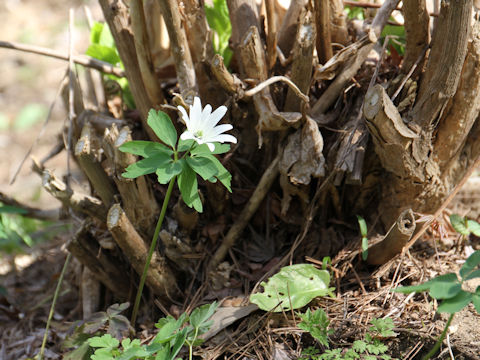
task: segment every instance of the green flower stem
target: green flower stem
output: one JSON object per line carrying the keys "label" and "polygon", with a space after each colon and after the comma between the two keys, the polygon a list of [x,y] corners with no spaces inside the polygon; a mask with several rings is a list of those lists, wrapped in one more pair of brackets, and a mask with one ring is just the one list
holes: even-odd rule
{"label": "green flower stem", "polygon": [[71,257],[71,253],[69,252],[67,256],[60,275],[54,295],[48,318],[42,343],[40,351],[38,357],[39,360],[42,360],[43,358],[44,353],[47,339],[48,335],[48,332],[54,312],[61,286],[66,270],[67,267]]}
{"label": "green flower stem", "polygon": [[135,326],[136,319],[141,298],[142,293],[146,278],[148,269],[150,264],[153,253],[156,246],[159,234],[166,212],[168,203],[170,199],[174,184],[175,184],[176,176],[174,176],[170,181],[167,190],[163,203],[162,207],[155,230],[150,247],[147,257],[145,265],[140,282],[137,292],[132,314],[131,321],[132,326]]}
{"label": "green flower stem", "polygon": [[437,353],[447,333],[449,327],[452,321],[455,314],[456,313],[452,313],[448,319],[444,329],[442,333],[434,346],[430,351],[422,360],[428,360]]}

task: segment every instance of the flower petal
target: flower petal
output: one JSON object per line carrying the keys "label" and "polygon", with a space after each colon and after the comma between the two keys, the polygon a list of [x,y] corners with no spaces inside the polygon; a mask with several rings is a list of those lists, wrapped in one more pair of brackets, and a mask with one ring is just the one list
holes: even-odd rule
{"label": "flower petal", "polygon": [[207,104],[203,110],[201,116],[201,124],[206,124],[211,114],[212,110],[212,109],[211,105]]}
{"label": "flower petal", "polygon": [[181,112],[183,120],[184,121],[187,128],[189,128],[190,122],[189,116],[188,115],[184,107],[181,106],[177,106],[177,109]]}
{"label": "flower petal", "polygon": [[220,121],[227,111],[227,107],[225,106],[221,106],[215,110],[210,116],[207,123],[204,126],[205,129],[207,129],[215,127],[216,124]]}
{"label": "flower petal", "polygon": [[190,140],[188,139],[196,140],[195,136],[190,131],[186,130],[185,132],[181,134],[180,139],[185,140]]}
{"label": "flower petal", "polygon": [[209,136],[216,136],[227,131],[231,130],[234,127],[230,124],[222,124],[215,127],[210,131],[208,133]]}
{"label": "flower petal", "polygon": [[222,143],[226,142],[237,143],[237,139],[234,136],[227,134],[216,135],[213,139],[209,139],[209,141],[221,142]]}
{"label": "flower petal", "polygon": [[208,143],[206,144],[211,152],[213,152],[215,148],[215,145],[212,143]]}
{"label": "flower petal", "polygon": [[190,116],[191,130],[195,132],[199,129],[203,128],[202,127],[201,123],[202,109],[201,101],[199,97],[195,97],[193,106],[190,107]]}

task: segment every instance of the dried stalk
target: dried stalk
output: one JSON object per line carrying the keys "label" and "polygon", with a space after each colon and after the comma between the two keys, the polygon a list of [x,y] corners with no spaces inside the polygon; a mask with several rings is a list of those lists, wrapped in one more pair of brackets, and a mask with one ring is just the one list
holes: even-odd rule
{"label": "dried stalk", "polygon": [[466,140],[472,136],[470,132],[474,123],[479,121],[478,116],[480,108],[480,24],[478,21],[472,34],[472,40],[468,45],[468,51],[464,62],[459,84],[455,95],[450,101],[445,110],[445,114],[437,128],[434,144],[434,155],[443,173],[450,164],[458,161],[458,157],[459,151]]}
{"label": "dried stalk", "polygon": [[102,222],[106,221],[107,210],[99,199],[67,189],[67,185],[62,181],[56,178],[49,170],[44,170],[42,178],[42,185],[50,194],[63,203],[65,207],[70,208],[76,212],[87,215],[100,220]]}
{"label": "dried stalk", "polygon": [[[107,225],[115,240],[129,260],[136,272],[140,275],[142,274],[147,256],[148,249],[144,241],[137,232],[127,217],[120,205],[116,204],[109,209],[107,220]],[[155,253],[154,254],[146,276],[146,282],[151,289],[159,296],[169,301],[177,295],[178,291],[175,281],[175,277],[166,263],[164,258]]]}
{"label": "dried stalk", "polygon": [[257,85],[253,89],[245,90],[242,97],[249,97],[253,96],[269,86],[277,82],[283,82],[287,84],[292,92],[297,97],[301,100],[307,103],[309,102],[309,98],[302,91],[293,81],[288,78],[284,76],[273,76],[264,81]]}
{"label": "dried stalk", "polygon": [[[419,91],[416,104],[410,115],[425,132],[425,142],[430,143],[432,128],[439,119],[448,100],[454,96],[457,88],[466,54],[473,4],[472,0],[467,0],[454,5],[447,4],[443,2],[432,41],[432,46],[429,58]],[[428,149],[421,149],[421,153],[427,153]],[[445,69],[439,72],[438,69]]]}
{"label": "dried stalk", "polygon": [[[276,107],[271,96],[269,89],[266,88],[253,96],[253,101],[257,112],[259,116],[257,131],[259,135],[259,146],[262,146],[262,140],[261,131],[276,131],[286,129],[292,126],[296,126],[299,122],[302,116],[299,112],[279,112]],[[268,75],[265,54],[257,27],[252,26],[246,34],[238,47],[240,60],[245,77],[265,81]]]}
{"label": "dried stalk", "polygon": [[143,4],[142,0],[130,0],[130,15],[138,64],[146,91],[149,97],[151,104],[155,106],[164,103],[165,100],[158,81],[155,74],[152,58],[148,44],[149,44]]}
{"label": "dried stalk", "polygon": [[209,61],[213,58],[214,54],[212,39],[212,33],[209,27],[205,13],[203,1],[193,0],[184,0],[186,20],[187,37],[189,41],[193,62],[197,64],[202,62]]}
{"label": "dried stalk", "polygon": [[85,124],[82,135],[75,147],[75,155],[81,168],[86,175],[95,191],[102,200],[103,204],[107,207],[113,204],[116,191],[114,186],[110,178],[106,173],[102,166],[95,158],[93,146],[92,132],[89,124]]}
{"label": "dried stalk", "polygon": [[[71,57],[76,64],[95,69],[107,74],[111,74],[120,77],[125,77],[125,71],[122,69],[114,66],[110,64],[86,55],[75,55]],[[51,49],[41,47],[33,45],[28,45],[14,42],[0,41],[0,47],[41,55],[54,58],[61,60],[68,61],[69,57],[66,55]]]}
{"label": "dried stalk", "polygon": [[368,55],[373,48],[375,43],[380,36],[383,28],[387,22],[391,13],[396,7],[399,1],[400,0],[386,0],[377,13],[372,23],[370,32],[368,38],[365,38],[358,41],[361,46],[357,52],[349,59],[343,67],[342,71],[317,101],[311,111],[314,117],[318,116],[326,112],[336,100],[346,85],[357,72],[365,61]]}
{"label": "dried stalk", "polygon": [[385,263],[396,255],[401,252],[403,248],[411,238],[416,228],[415,216],[410,208],[402,212],[383,239],[372,246],[368,250],[368,256],[366,262],[371,265],[380,265]]}
{"label": "dried stalk", "polygon": [[151,140],[159,140],[148,125],[146,121],[148,113],[152,106],[151,102],[144,85],[142,76],[137,58],[134,38],[130,27],[128,9],[123,2],[114,0],[99,0],[105,18],[113,35],[119,55],[124,65],[127,78],[137,107],[141,114],[142,125]]}
{"label": "dried stalk", "polygon": [[[291,74],[292,81],[298,86],[299,90],[302,94],[308,94],[310,88],[312,75],[313,53],[316,35],[316,34],[311,12],[307,12],[301,17],[301,21],[299,25],[296,39],[293,50],[293,60]],[[284,111],[301,111],[301,102],[308,102],[308,96],[304,96],[302,100],[299,98],[298,93],[290,86],[286,97]]]}
{"label": "dried stalk", "polygon": [[228,9],[232,27],[232,33],[231,40],[234,48],[236,48],[241,42],[247,32],[253,25],[260,31],[258,8],[255,0],[227,0]]}
{"label": "dried stalk", "polygon": [[243,97],[243,82],[235,75],[229,72],[225,66],[221,55],[216,54],[213,59],[210,67],[213,74],[222,87],[231,94],[235,94],[240,97]]}
{"label": "dried stalk", "polygon": [[121,176],[126,167],[133,163],[137,160],[135,156],[131,154],[119,151],[118,148],[124,143],[132,140],[129,127],[124,127],[119,131],[114,125],[111,129],[107,129],[104,136],[105,152],[110,164],[110,168],[114,169],[113,178],[115,182],[122,199],[124,209],[129,219],[140,232],[146,236],[150,236],[153,230],[155,219],[159,211],[158,205],[156,201],[151,188],[146,177],[142,176],[135,179],[127,179]]}
{"label": "dried stalk", "polygon": [[318,58],[320,63],[324,64],[333,56],[333,52],[331,43],[330,18],[330,7],[329,0],[315,0],[314,5],[315,3],[315,18],[317,35],[316,40],[316,46]]}
{"label": "dried stalk", "polygon": [[89,269],[94,277],[103,284],[117,296],[123,299],[127,299],[129,292],[128,282],[122,281],[118,281],[118,271],[124,266],[117,259],[113,257],[109,251],[102,249],[96,237],[90,232],[91,222],[87,219],[80,228],[67,244],[67,248],[85,267]]}
{"label": "dried stalk", "polygon": [[[403,73],[408,72],[411,67],[416,63],[418,58],[424,51],[425,46],[429,44],[430,39],[429,24],[430,18],[426,6],[426,0],[404,0],[403,5],[403,12],[405,19],[405,27],[406,47],[404,59],[402,65],[402,69]],[[418,69],[415,74],[415,77],[420,74],[423,68],[423,62],[417,65]]]}
{"label": "dried stalk", "polygon": [[174,61],[181,93],[184,99],[189,103],[193,103],[193,97],[197,92],[197,84],[195,72],[190,51],[181,17],[180,16],[180,11],[177,0],[158,0],[159,5],[167,28],[171,44],[171,49]]}
{"label": "dried stalk", "polygon": [[276,21],[275,0],[267,0],[265,1],[267,20],[267,27],[268,25],[267,32],[267,63],[269,70],[275,65],[277,54],[277,28]]}
{"label": "dried stalk", "polygon": [[296,1],[292,1],[284,18],[278,34],[278,45],[282,51],[285,56],[289,56],[291,50],[293,46],[297,32],[300,14],[305,8],[307,4],[307,0],[298,0]]}

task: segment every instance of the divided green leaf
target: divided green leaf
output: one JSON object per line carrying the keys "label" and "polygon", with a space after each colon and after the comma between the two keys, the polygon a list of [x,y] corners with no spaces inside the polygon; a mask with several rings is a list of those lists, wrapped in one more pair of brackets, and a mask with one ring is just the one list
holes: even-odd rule
{"label": "divided green leaf", "polygon": [[461,268],[460,271],[460,276],[461,276],[463,280],[469,280],[480,276],[478,272],[474,269],[480,265],[480,250],[477,250],[469,256],[469,257]]}
{"label": "divided green leaf", "polygon": [[119,341],[111,336],[110,334],[106,334],[100,337],[94,337],[88,340],[89,345],[93,347],[105,348],[109,348],[109,349],[118,347],[119,345]]}
{"label": "divided green leaf", "polygon": [[430,294],[433,298],[438,299],[447,299],[452,298],[458,294],[461,290],[461,285],[455,273],[448,273],[450,274],[441,275],[429,281],[431,285],[430,288]]}
{"label": "divided green leaf", "polygon": [[191,157],[187,156],[186,159],[187,162],[190,167],[205,180],[208,180],[213,177],[217,175],[219,171],[216,165],[210,158],[204,157]]}
{"label": "divided green leaf", "polygon": [[190,324],[195,328],[205,327],[205,323],[207,323],[208,319],[213,315],[218,306],[218,302],[214,302],[210,304],[206,304],[199,307],[192,311],[190,315]]}
{"label": "divided green leaf", "polygon": [[461,310],[466,306],[472,301],[472,293],[461,290],[457,295],[451,298],[443,300],[438,307],[437,311],[441,313],[443,312],[452,314],[457,312]]}
{"label": "divided green leaf", "polygon": [[148,115],[147,122],[159,139],[169,146],[173,149],[175,148],[177,140],[177,133],[175,128],[169,116],[164,112],[151,109]]}
{"label": "divided green leaf", "polygon": [[200,154],[195,158],[205,158],[215,165],[217,169],[217,173],[214,177],[220,181],[228,190],[230,192],[232,192],[231,187],[231,180],[232,176],[216,157],[210,154]]}
{"label": "divided green leaf", "polygon": [[480,237],[480,224],[477,222],[473,220],[467,220],[467,224],[469,231],[475,235],[475,236]]}
{"label": "divided green leaf", "polygon": [[224,144],[216,142],[212,144],[215,146],[214,151],[210,151],[209,147],[205,144],[199,145],[196,147],[192,149],[191,153],[193,156],[201,154],[222,154],[228,152],[230,149],[230,144]]}
{"label": "divided green leaf", "polygon": [[182,163],[185,159],[178,160],[180,161],[175,161],[172,159],[170,159],[170,162],[166,165],[157,169],[156,172],[157,177],[160,184],[166,184],[175,176],[180,174],[183,168]]}
{"label": "divided green leaf", "polygon": [[298,314],[302,320],[297,326],[301,329],[306,331],[322,345],[327,348],[329,347],[328,339],[328,335],[334,331],[328,330],[328,326],[330,322],[324,310],[322,309],[318,309],[313,313],[308,309],[304,314]]}
{"label": "divided green leaf", "polygon": [[126,178],[136,178],[140,176],[156,172],[156,170],[167,165],[171,161],[171,157],[167,154],[162,152],[139,161],[128,166],[122,176]]}
{"label": "divided green leaf", "polygon": [[169,156],[173,155],[173,151],[161,143],[149,141],[144,141],[137,140],[133,141],[130,141],[123,144],[119,147],[120,151],[140,156],[147,158],[155,155],[159,153],[163,153]]}
{"label": "divided green leaf", "polygon": [[180,174],[178,178],[178,184],[181,194],[182,198],[187,206],[192,207],[198,212],[202,212],[203,208],[198,191],[198,184],[196,174],[193,169],[189,166],[187,162],[182,162],[183,170]]}
{"label": "divided green leaf", "polygon": [[465,218],[462,217],[457,214],[451,214],[450,217],[450,221],[452,226],[455,230],[456,231],[462,235],[467,236],[470,234],[470,230],[467,228],[467,224]]}
{"label": "divided green leaf", "polygon": [[86,55],[90,56],[94,58],[108,63],[112,65],[117,65],[121,61],[119,56],[115,48],[113,48],[98,44],[90,44],[86,51]]}

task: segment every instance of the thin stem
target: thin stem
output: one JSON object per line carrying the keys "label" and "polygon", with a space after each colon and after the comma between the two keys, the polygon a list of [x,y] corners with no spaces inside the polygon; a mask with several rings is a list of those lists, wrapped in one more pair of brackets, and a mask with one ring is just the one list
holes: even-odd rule
{"label": "thin stem", "polygon": [[452,313],[449,318],[442,333],[434,346],[430,351],[422,360],[428,360],[437,353],[446,335],[451,322],[452,322],[455,313]]}
{"label": "thin stem", "polygon": [[71,253],[69,252],[67,256],[64,264],[59,278],[57,284],[49,314],[41,347],[38,357],[39,360],[42,360],[43,358],[44,353],[47,339],[48,335],[48,331],[50,326],[51,320],[53,316],[57,300],[60,290],[61,286],[66,270],[67,267],[71,257]]}
{"label": "thin stem", "polygon": [[141,298],[142,293],[151,259],[158,239],[159,234],[166,212],[168,203],[176,180],[176,175],[170,181],[167,190],[163,203],[162,207],[152,240],[145,264],[145,265],[140,282],[137,292],[134,306],[132,314],[131,321],[132,326],[134,326],[136,319]]}
{"label": "thin stem", "polygon": [[198,333],[198,329],[196,326],[195,330],[195,334],[193,339],[191,343],[187,341],[187,342],[189,346],[189,360],[192,360],[193,356],[193,345],[195,341],[197,338]]}

